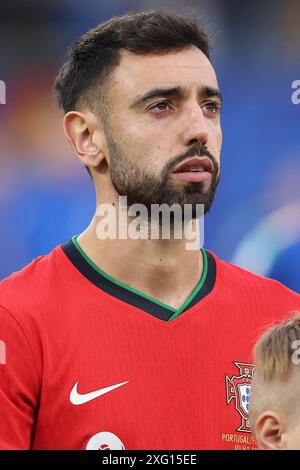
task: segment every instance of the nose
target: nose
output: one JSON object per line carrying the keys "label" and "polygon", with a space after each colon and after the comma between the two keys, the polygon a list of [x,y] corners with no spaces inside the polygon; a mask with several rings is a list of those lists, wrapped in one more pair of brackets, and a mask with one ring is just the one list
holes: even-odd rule
{"label": "nose", "polygon": [[190,146],[196,143],[200,143],[201,145],[206,146],[208,138],[208,127],[201,107],[197,102],[188,108],[185,117],[185,121],[182,126],[183,134],[184,146]]}

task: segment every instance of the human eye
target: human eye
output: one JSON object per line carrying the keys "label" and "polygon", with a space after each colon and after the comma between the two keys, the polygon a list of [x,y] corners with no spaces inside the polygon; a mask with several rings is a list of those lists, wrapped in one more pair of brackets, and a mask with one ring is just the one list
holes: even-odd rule
{"label": "human eye", "polygon": [[210,116],[214,116],[218,114],[219,114],[221,107],[220,103],[219,103],[215,101],[211,101],[204,104],[203,107]]}
{"label": "human eye", "polygon": [[152,111],[156,111],[155,112],[160,114],[169,111],[170,107],[170,105],[168,101],[162,101],[160,102],[155,104],[149,107],[151,108],[148,108]]}

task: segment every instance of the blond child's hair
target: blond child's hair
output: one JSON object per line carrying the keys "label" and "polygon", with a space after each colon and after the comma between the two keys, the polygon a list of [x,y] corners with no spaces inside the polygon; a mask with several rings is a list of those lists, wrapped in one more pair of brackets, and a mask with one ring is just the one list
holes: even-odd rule
{"label": "blond child's hair", "polygon": [[[253,352],[255,369],[254,370],[254,379],[252,383],[250,395],[250,422],[253,430],[255,427],[255,423],[259,415],[263,412],[271,409],[286,415],[292,420],[294,414],[293,412],[300,395],[300,311],[295,312],[291,312],[289,318],[281,323],[270,328],[260,337],[255,346]],[[288,387],[291,382],[294,386]]]}

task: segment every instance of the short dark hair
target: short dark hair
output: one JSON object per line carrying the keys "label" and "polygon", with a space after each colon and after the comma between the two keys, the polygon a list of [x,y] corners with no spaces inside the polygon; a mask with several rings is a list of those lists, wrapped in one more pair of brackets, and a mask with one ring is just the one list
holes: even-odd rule
{"label": "short dark hair", "polygon": [[151,10],[147,11],[130,12],[111,19],[98,25],[79,38],[70,49],[55,81],[55,87],[58,103],[65,113],[74,110],[82,105],[98,111],[104,121],[107,117],[107,112],[105,87],[111,74],[120,62],[120,51],[123,49],[139,55],[145,55],[149,53],[155,53],[159,54],[187,48],[193,45],[197,47],[210,59],[210,47],[208,36],[191,17],[184,17],[174,13]]}
{"label": "short dark hair", "polygon": [[66,59],[60,70],[55,82],[55,87],[59,105],[66,112],[74,110],[80,101],[94,108],[95,102],[90,99],[95,97],[95,88],[100,91],[104,84],[120,61],[120,50],[124,49],[133,53],[144,55],[151,53],[163,53],[174,50],[179,50],[195,45],[210,59],[210,47],[207,35],[197,24],[194,20],[171,13],[151,10],[147,11],[131,12],[111,19],[98,25],[78,39],[68,53]]}

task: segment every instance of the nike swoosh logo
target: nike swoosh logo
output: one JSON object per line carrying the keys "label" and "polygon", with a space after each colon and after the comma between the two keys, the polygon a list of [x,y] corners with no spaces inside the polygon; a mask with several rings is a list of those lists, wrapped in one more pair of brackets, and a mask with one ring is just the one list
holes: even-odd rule
{"label": "nike swoosh logo", "polygon": [[128,381],[125,382],[117,384],[104,388],[91,392],[84,394],[80,394],[77,390],[78,382],[76,383],[70,393],[70,402],[74,405],[80,405],[84,404],[101,396],[111,391],[128,383],[130,382]]}

